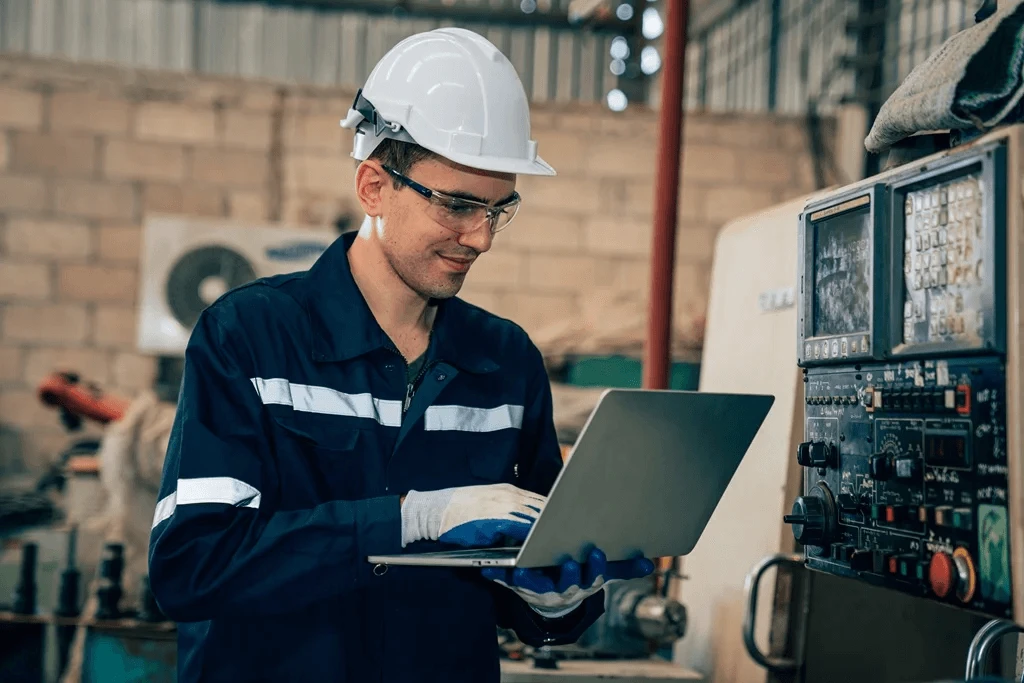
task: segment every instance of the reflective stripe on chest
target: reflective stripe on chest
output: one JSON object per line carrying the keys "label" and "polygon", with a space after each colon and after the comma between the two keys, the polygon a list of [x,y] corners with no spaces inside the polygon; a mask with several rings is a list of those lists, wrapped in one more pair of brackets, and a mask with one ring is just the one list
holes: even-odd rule
{"label": "reflective stripe on chest", "polygon": [[[251,378],[251,382],[264,405],[286,405],[299,412],[362,418],[375,421],[384,427],[402,427],[403,415],[411,404],[414,393],[410,383],[404,406],[402,401],[376,398],[370,393],[347,393],[326,387],[291,382],[282,378]],[[491,432],[506,429],[521,429],[525,406],[514,404],[502,404],[491,407],[479,407],[459,405],[428,405],[423,414],[425,431]]]}

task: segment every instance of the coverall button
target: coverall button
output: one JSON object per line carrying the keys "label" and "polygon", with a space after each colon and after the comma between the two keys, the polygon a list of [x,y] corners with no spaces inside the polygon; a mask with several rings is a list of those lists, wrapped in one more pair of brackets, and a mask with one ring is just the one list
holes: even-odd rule
{"label": "coverall button", "polygon": [[446,375],[443,373],[439,373],[437,376],[437,381],[443,381],[446,379]]}

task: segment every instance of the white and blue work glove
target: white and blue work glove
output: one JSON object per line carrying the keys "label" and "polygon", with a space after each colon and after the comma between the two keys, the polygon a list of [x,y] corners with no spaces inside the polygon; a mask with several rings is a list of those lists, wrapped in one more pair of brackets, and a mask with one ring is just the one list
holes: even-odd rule
{"label": "white and blue work glove", "polygon": [[514,592],[532,607],[534,611],[547,618],[555,618],[563,616],[578,608],[582,602],[612,582],[646,577],[654,571],[655,565],[650,559],[642,557],[622,561],[608,562],[605,553],[596,548],[591,550],[583,566],[574,560],[567,561],[559,567],[537,569],[489,567],[482,569],[484,577],[498,583]]}
{"label": "white and blue work glove", "polygon": [[425,492],[409,491],[402,506],[402,547],[419,540],[431,540],[472,548],[485,548],[501,545],[508,541],[524,541],[546,501],[546,497],[506,484],[494,484],[453,488]]}

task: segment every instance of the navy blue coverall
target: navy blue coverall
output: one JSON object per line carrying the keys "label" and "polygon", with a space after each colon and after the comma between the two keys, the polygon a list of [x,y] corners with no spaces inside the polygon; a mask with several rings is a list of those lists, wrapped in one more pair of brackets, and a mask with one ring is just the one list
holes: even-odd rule
{"label": "navy blue coverall", "polygon": [[231,291],[205,310],[193,331],[185,356],[184,375],[152,530],[149,560],[150,579],[157,603],[178,626],[179,680],[184,683],[241,682],[344,683],[483,682],[499,680],[496,625],[511,629],[532,645],[572,643],[604,612],[603,591],[587,599],[579,609],[559,619],[545,620],[509,589],[483,578],[477,569],[374,567],[366,555],[444,549],[425,540],[401,549],[400,495],[408,491],[506,482],[547,495],[562,464],[553,424],[551,390],[539,351],[520,327],[456,298],[440,303],[428,354],[410,392],[406,362],[373,317],[351,275],[346,253],[355,236],[339,236],[308,272],[270,277]]}

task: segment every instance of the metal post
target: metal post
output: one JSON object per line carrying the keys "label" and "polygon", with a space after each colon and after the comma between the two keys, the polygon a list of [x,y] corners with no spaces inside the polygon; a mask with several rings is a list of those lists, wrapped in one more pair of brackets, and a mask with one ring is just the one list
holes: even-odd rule
{"label": "metal post", "polygon": [[649,313],[643,375],[643,383],[646,388],[659,389],[667,388],[671,350],[671,325],[673,282],[678,200],[680,191],[683,108],[688,0],[669,0],[666,19],[665,52],[661,101],[657,175],[655,181],[655,197],[653,234],[651,258]]}
{"label": "metal post", "polygon": [[775,112],[777,105],[778,74],[779,66],[779,41],[781,29],[781,0],[771,0],[770,13],[769,55],[768,76],[768,112]]}
{"label": "metal post", "polygon": [[[889,0],[859,0],[857,22],[857,66],[855,74],[855,89],[867,112],[867,126],[871,125],[880,110],[885,86],[886,51],[888,47],[885,21],[890,15],[892,9]],[[865,153],[865,175],[869,177],[879,172],[881,161],[879,155]]]}
{"label": "metal post", "polygon": [[707,90],[709,73],[708,70],[708,59],[710,34],[705,29],[698,38],[698,43],[700,47],[698,98],[699,104],[701,109],[707,109],[707,100],[708,94]]}
{"label": "metal post", "polygon": [[203,48],[202,43],[202,30],[203,24],[201,10],[201,0],[192,0],[191,11],[192,34],[191,39],[192,43],[191,48],[191,67],[193,72],[198,73],[203,72],[202,65]]}

